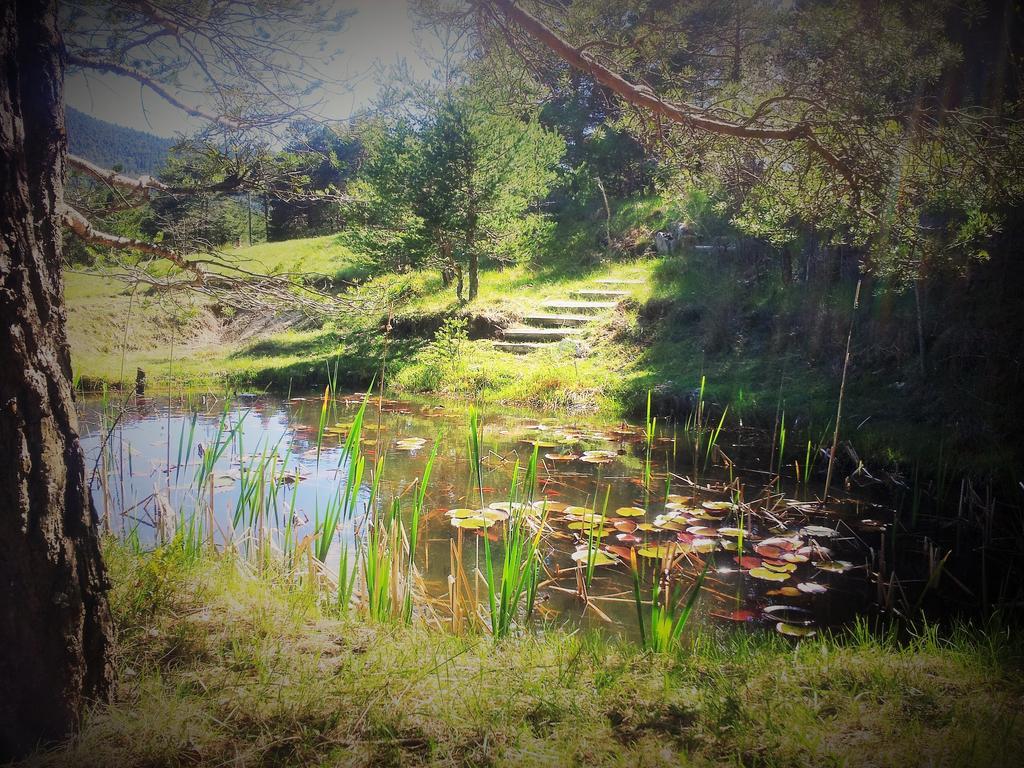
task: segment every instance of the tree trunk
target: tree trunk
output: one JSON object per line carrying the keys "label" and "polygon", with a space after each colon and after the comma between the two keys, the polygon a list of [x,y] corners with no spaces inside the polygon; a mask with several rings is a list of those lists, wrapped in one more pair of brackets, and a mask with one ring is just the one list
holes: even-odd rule
{"label": "tree trunk", "polygon": [[0,85],[0,307],[0,521],[0,763],[24,754],[39,744],[68,736],[78,725],[86,702],[107,695],[111,680],[110,655],[111,623],[106,595],[107,584],[78,436],[62,288],[60,212],[66,151],[63,103],[63,57],[55,0],[9,0],[0,6],[0,55],[4,73]]}
{"label": "tree trunk", "polygon": [[468,296],[469,302],[477,298],[479,282],[479,256],[477,251],[474,247],[469,253],[468,264]]}

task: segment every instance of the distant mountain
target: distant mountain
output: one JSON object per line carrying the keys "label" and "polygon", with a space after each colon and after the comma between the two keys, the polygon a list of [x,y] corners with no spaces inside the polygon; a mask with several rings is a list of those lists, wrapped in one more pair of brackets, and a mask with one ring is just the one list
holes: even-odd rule
{"label": "distant mountain", "polygon": [[91,116],[68,106],[66,110],[66,126],[70,152],[106,168],[119,165],[123,172],[131,175],[156,174],[165,163],[170,147],[174,144],[173,140],[111,123]]}

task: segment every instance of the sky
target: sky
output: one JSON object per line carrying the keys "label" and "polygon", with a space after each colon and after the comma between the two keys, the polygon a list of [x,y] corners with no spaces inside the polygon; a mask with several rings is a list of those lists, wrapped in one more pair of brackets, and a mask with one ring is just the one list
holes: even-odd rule
{"label": "sky", "polygon": [[[379,66],[387,67],[404,60],[412,74],[418,78],[426,78],[431,72],[430,51],[436,49],[436,43],[430,36],[414,30],[414,22],[408,8],[409,0],[337,0],[337,7],[356,11],[332,43],[342,50],[333,69],[346,84],[344,92],[325,92],[318,112],[328,119],[344,119],[372,102],[379,89],[373,72]],[[172,137],[200,127],[201,122],[189,117],[131,79],[109,74],[78,72],[68,76],[65,94],[67,104],[81,111],[107,121],[166,137]],[[186,103],[195,104],[198,99],[190,95],[182,98]]]}

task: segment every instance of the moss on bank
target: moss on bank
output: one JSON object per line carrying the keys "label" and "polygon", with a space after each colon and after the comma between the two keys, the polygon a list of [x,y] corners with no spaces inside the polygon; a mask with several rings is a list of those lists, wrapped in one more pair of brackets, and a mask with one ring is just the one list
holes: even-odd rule
{"label": "moss on bank", "polygon": [[628,643],[554,629],[494,645],[487,636],[458,636],[418,624],[411,627],[372,624],[319,603],[310,592],[264,577],[243,574],[230,557],[188,563],[173,547],[140,555],[109,541],[105,549],[113,581],[112,601],[117,630],[117,688],[114,704],[93,709],[78,740],[59,750],[35,756],[26,765],[124,766],[181,765],[672,765],[1015,766],[1023,749],[1021,638],[1012,632],[959,629],[945,635],[929,630],[899,642],[859,630],[794,643],[769,632],[701,632],[675,654],[654,656]]}

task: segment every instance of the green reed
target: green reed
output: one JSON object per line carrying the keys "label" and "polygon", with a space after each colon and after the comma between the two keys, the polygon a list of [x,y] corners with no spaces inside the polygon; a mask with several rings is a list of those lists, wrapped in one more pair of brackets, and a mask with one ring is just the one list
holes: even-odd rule
{"label": "green reed", "polygon": [[676,646],[699,598],[710,563],[710,558],[706,559],[702,570],[686,595],[680,585],[669,585],[663,592],[657,572],[652,590],[649,618],[649,631],[645,630],[643,602],[641,596],[641,574],[637,562],[635,553],[631,552],[631,569],[633,580],[633,594],[642,644],[646,649],[656,653],[665,653]]}
{"label": "green reed", "polygon": [[543,510],[534,533],[529,530],[538,459],[538,447],[535,445],[521,487],[519,482],[520,466],[517,458],[513,469],[509,495],[510,516],[503,530],[503,545],[504,555],[499,576],[495,571],[489,538],[484,534],[485,570],[492,635],[496,642],[510,635],[522,612],[522,624],[528,623],[535,605],[540,568],[539,547],[546,516]]}

